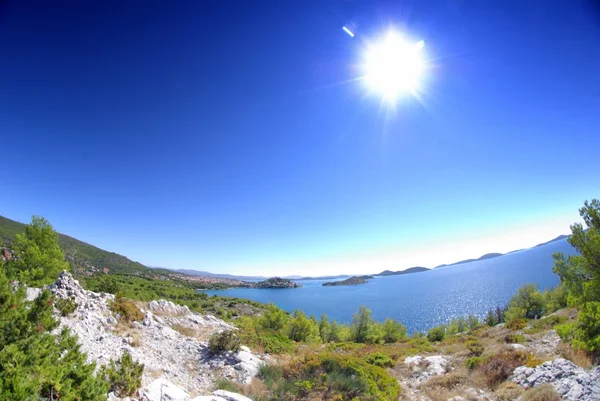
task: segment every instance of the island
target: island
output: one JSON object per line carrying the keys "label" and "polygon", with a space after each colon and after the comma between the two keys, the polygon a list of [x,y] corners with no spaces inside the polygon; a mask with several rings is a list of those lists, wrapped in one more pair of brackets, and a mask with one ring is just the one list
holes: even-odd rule
{"label": "island", "polygon": [[286,288],[298,288],[302,287],[302,285],[291,280],[278,277],[274,277],[266,280],[254,283],[247,283],[249,288],[271,289]]}
{"label": "island", "polygon": [[322,286],[336,286],[351,285],[366,284],[367,282],[368,281],[364,278],[370,276],[363,276],[359,277],[353,276],[349,278],[341,281],[327,282],[323,283]]}

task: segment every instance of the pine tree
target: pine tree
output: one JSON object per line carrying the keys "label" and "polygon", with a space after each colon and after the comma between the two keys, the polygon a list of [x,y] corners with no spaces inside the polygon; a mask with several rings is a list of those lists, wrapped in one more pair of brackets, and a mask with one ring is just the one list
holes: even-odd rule
{"label": "pine tree", "polygon": [[6,265],[10,276],[13,276],[22,283],[32,286],[39,286],[52,283],[56,280],[61,271],[69,269],[69,265],[65,260],[65,256],[59,245],[58,239],[58,235],[49,222],[42,217],[33,216],[31,223],[27,226],[24,234],[19,234],[11,245],[14,251],[15,255]]}
{"label": "pine tree", "polygon": [[0,268],[0,346],[0,400],[19,400],[102,401],[106,400],[108,384],[94,374],[95,364],[87,364],[85,354],[81,352],[75,338],[65,328],[55,336],[50,333],[58,324],[52,315],[53,300],[50,291],[44,291],[34,302],[25,301],[25,289],[21,286],[17,286],[8,279],[4,270]]}

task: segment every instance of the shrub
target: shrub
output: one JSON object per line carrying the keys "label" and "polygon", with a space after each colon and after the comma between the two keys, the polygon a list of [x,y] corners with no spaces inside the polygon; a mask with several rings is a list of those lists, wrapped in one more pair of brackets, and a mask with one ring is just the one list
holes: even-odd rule
{"label": "shrub", "polygon": [[211,352],[216,353],[221,353],[226,351],[230,351],[236,353],[240,350],[241,344],[239,339],[234,332],[230,330],[231,331],[224,331],[219,333],[215,333],[210,337],[209,342],[209,348]]}
{"label": "shrub", "polygon": [[289,317],[285,312],[272,303],[270,303],[265,311],[259,321],[261,326],[266,329],[270,329],[276,331],[283,329],[288,321]]}
{"label": "shrub", "polygon": [[521,343],[525,342],[525,337],[522,335],[518,334],[514,334],[510,333],[511,334],[506,334],[504,338],[504,342],[508,344]]}
{"label": "shrub", "polygon": [[441,341],[444,339],[446,332],[446,328],[443,324],[442,326],[438,326],[433,328],[428,331],[427,335],[427,339],[431,342]]}
{"label": "shrub", "polygon": [[401,323],[393,319],[387,318],[382,325],[383,335],[383,341],[386,343],[393,343],[397,342],[402,339],[406,338],[406,327]]}
{"label": "shrub", "polygon": [[483,354],[484,348],[482,344],[479,341],[475,340],[469,340],[465,344],[471,355],[477,357]]}
{"label": "shrub", "polygon": [[591,352],[596,354],[600,354],[600,302],[593,301],[585,303],[581,308],[579,318],[579,322],[574,332],[573,344],[574,348]]}
{"label": "shrub", "polygon": [[562,398],[559,394],[551,384],[544,384],[537,386],[530,389],[525,392],[522,397],[523,401],[561,401]]}
{"label": "shrub", "polygon": [[489,388],[493,390],[495,389],[510,376],[516,367],[523,365],[527,362],[528,357],[526,353],[512,350],[503,350],[497,354],[490,356],[481,363],[479,369],[482,373]]}
{"label": "shrub", "polygon": [[70,298],[59,298],[55,300],[54,305],[56,309],[60,312],[61,316],[65,317],[71,314],[76,310],[77,306],[77,304]]}
{"label": "shrub", "polygon": [[472,370],[476,368],[482,363],[483,359],[484,358],[477,356],[473,356],[475,357],[470,357],[465,360],[465,367],[466,367],[470,370]]}
{"label": "shrub", "polygon": [[283,367],[276,365],[262,365],[259,369],[259,377],[269,386],[283,378]]}
{"label": "shrub", "polygon": [[520,330],[524,328],[528,322],[524,319],[520,318],[515,318],[511,320],[510,319],[507,325],[507,328],[511,330]]}
{"label": "shrub", "polygon": [[572,340],[574,332],[575,332],[576,325],[575,321],[570,323],[566,323],[560,324],[555,327],[555,329],[560,338],[565,342],[569,342]]}
{"label": "shrub", "polygon": [[115,300],[110,304],[110,308],[114,313],[119,314],[121,318],[129,322],[138,321],[143,321],[144,315],[134,302],[132,300],[125,298],[121,296],[117,296]]}
{"label": "shrub", "polygon": [[364,358],[367,363],[377,366],[382,367],[387,367],[391,368],[391,367],[395,366],[395,363],[388,355],[377,352],[368,355]]}
{"label": "shrub", "polygon": [[113,392],[122,397],[134,395],[135,391],[141,387],[141,383],[144,365],[134,361],[129,353],[124,352],[118,361],[111,360],[109,364],[101,368],[99,375],[105,379],[109,384],[110,388],[109,391]]}
{"label": "shrub", "polygon": [[261,341],[264,347],[266,353],[277,354],[288,353],[292,351],[293,349],[292,341],[288,337],[283,334],[266,334],[261,337]]}

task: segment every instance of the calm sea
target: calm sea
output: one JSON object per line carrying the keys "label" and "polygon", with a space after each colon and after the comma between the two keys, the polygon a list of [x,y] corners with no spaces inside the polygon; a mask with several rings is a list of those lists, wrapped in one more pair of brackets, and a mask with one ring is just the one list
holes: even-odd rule
{"label": "calm sea", "polygon": [[368,284],[351,286],[323,287],[322,283],[329,280],[302,280],[303,287],[295,289],[237,289],[205,291],[210,294],[250,299],[265,303],[272,302],[288,312],[298,308],[309,314],[314,314],[318,317],[324,312],[332,319],[346,323],[351,321],[353,313],[363,304],[371,309],[376,320],[383,321],[387,316],[400,320],[407,326],[409,332],[424,331],[431,327],[447,322],[452,318],[473,314],[482,317],[490,308],[505,305],[521,285],[528,283],[536,283],[542,288],[554,287],[560,280],[552,271],[553,262],[552,253],[557,252],[571,254],[575,251],[564,239],[546,245],[517,252],[492,259],[439,268],[424,272],[398,276],[380,277],[370,280]]}

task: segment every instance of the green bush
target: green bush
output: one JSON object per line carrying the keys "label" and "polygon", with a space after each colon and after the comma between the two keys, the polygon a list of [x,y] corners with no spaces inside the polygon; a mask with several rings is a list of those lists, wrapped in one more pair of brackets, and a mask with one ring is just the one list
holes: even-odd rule
{"label": "green bush", "polygon": [[483,362],[483,358],[479,356],[473,356],[475,357],[470,357],[465,360],[465,367],[466,367],[471,370],[475,369],[476,368]]}
{"label": "green bush", "polygon": [[65,317],[71,314],[76,310],[77,306],[77,304],[70,298],[59,298],[55,300],[54,305],[56,309],[60,312],[61,316]]}
{"label": "green bush", "polygon": [[504,340],[504,342],[508,344],[521,343],[525,342],[525,340],[526,340],[524,336],[519,334],[511,334],[513,333],[505,335]]}
{"label": "green bush", "polygon": [[466,346],[472,356],[478,357],[479,356],[483,353],[484,349],[483,345],[478,341],[473,339],[466,342]]}
{"label": "green bush", "polygon": [[284,372],[282,367],[277,365],[262,365],[259,369],[259,377],[264,381],[266,385],[270,387],[274,383],[282,379]]}
{"label": "green bush", "polygon": [[288,337],[283,334],[265,334],[261,336],[262,345],[264,346],[265,352],[272,354],[278,354],[289,353],[293,350],[293,346],[292,342]]}
{"label": "green bush", "polygon": [[429,330],[427,334],[427,338],[430,342],[434,342],[441,341],[445,338],[446,332],[446,327],[443,325],[432,328],[432,329]]}
{"label": "green bush", "polygon": [[121,357],[118,361],[111,360],[109,364],[101,368],[100,371],[99,376],[104,378],[109,384],[111,392],[115,392],[118,396],[122,397],[134,395],[137,389],[141,388],[142,377],[144,365],[134,361],[130,354],[124,351]]}
{"label": "green bush", "polygon": [[574,332],[573,344],[574,348],[591,352],[596,354],[600,354],[600,302],[591,301],[585,303],[581,308],[579,318],[579,322]]}
{"label": "green bush", "polygon": [[537,285],[531,284],[527,284],[518,289],[517,294],[512,297],[509,303],[509,307],[506,313],[506,320],[511,321],[517,319],[532,319],[541,317],[544,312],[544,307],[545,301],[544,296],[538,289]]}
{"label": "green bush", "polygon": [[522,318],[516,318],[509,320],[506,326],[508,329],[513,330],[520,330],[524,328],[527,324],[526,320]]}
{"label": "green bush", "polygon": [[565,342],[570,343],[573,337],[576,327],[576,322],[569,322],[561,324],[560,324],[555,327],[555,329],[561,340]]}
{"label": "green bush", "polygon": [[363,358],[369,364],[385,368],[386,367],[390,368],[395,366],[395,362],[387,355],[382,353],[376,352],[368,355]]}
{"label": "green bush", "polygon": [[228,331],[224,331],[219,333],[215,333],[210,337],[209,342],[209,348],[211,352],[216,353],[220,353],[224,352],[229,351],[236,353],[240,350],[241,344],[240,340],[232,330]]}
{"label": "green bush", "polygon": [[393,319],[387,318],[382,325],[383,335],[383,341],[386,343],[394,343],[398,341],[407,337],[407,330],[405,326],[401,323]]}

